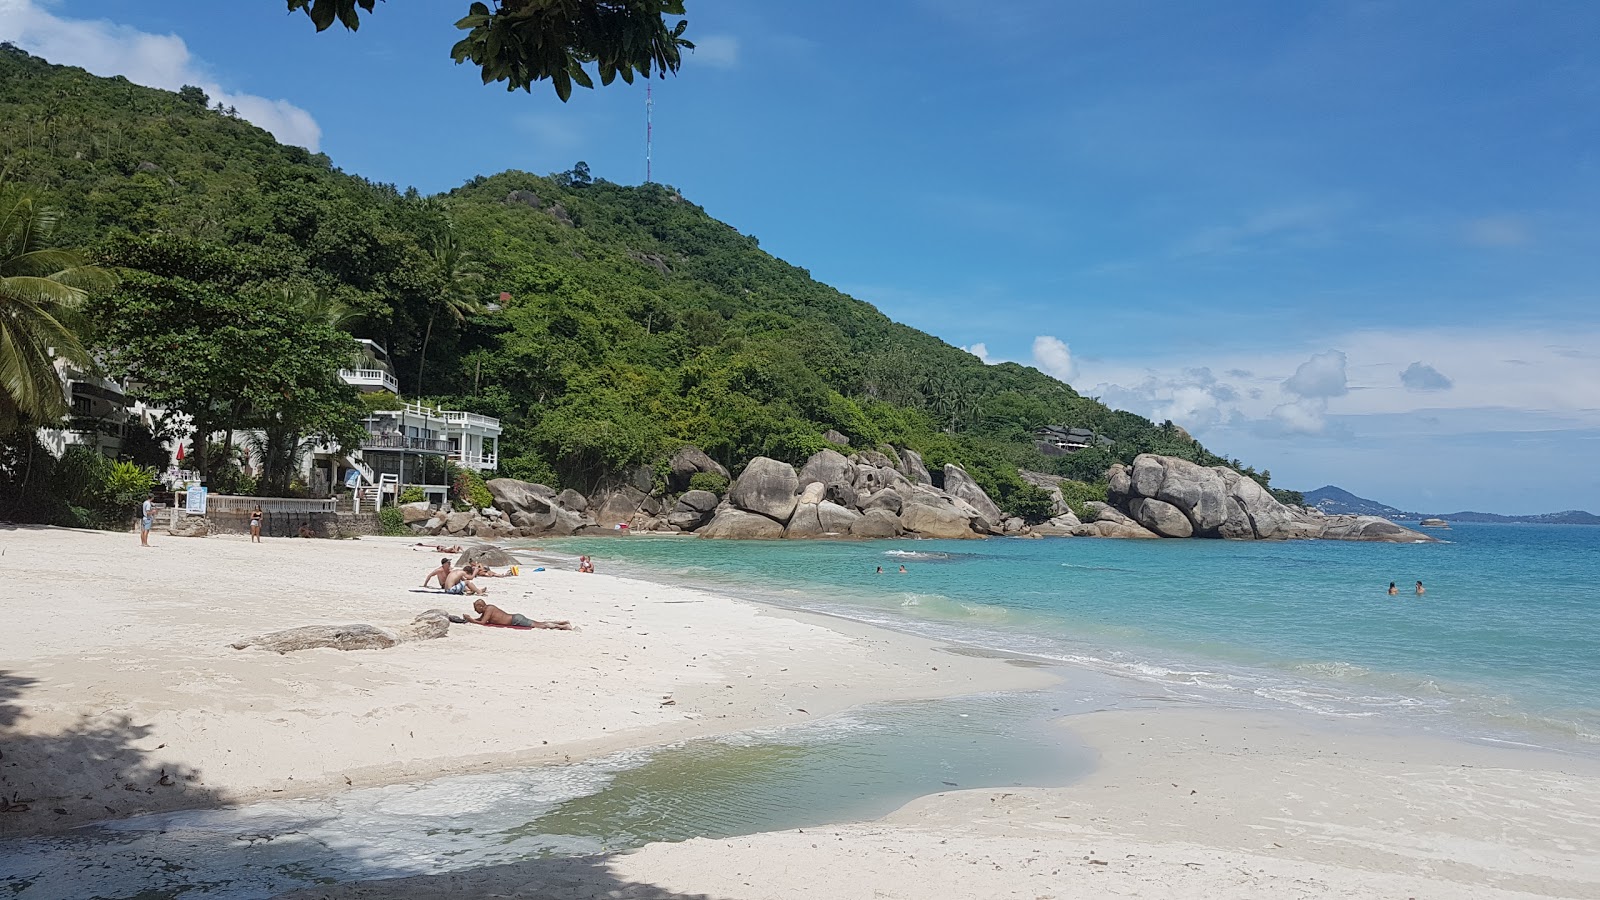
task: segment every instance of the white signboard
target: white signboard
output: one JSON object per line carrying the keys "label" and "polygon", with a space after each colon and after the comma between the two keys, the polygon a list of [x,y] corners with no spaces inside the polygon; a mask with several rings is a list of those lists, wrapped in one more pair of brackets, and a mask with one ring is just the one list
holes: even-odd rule
{"label": "white signboard", "polygon": [[206,511],[207,499],[207,488],[197,484],[191,486],[187,489],[185,506],[187,515],[204,515]]}

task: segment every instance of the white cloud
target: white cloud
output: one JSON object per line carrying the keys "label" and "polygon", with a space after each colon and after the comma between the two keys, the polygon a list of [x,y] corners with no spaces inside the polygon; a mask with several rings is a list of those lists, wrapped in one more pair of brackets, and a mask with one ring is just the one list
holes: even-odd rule
{"label": "white cloud", "polygon": [[1040,335],[1035,338],[1032,347],[1033,360],[1036,367],[1041,371],[1061,381],[1070,383],[1076,378],[1077,366],[1068,345],[1054,336]]}
{"label": "white cloud", "polygon": [[1348,380],[1346,371],[1347,357],[1343,351],[1330,350],[1312,356],[1298,367],[1293,375],[1283,382],[1284,391],[1301,398],[1326,398],[1342,396],[1348,393]]}
{"label": "white cloud", "polygon": [[1529,243],[1532,238],[1529,226],[1525,220],[1514,216],[1495,216],[1476,219],[1466,223],[1466,240],[1473,245],[1494,248],[1503,248],[1521,246]]}
{"label": "white cloud", "polygon": [[205,67],[192,57],[182,37],[152,34],[105,20],[66,19],[50,14],[36,0],[0,0],[0,37],[56,64],[79,66],[100,76],[122,75],[137,84],[174,91],[189,83],[201,87],[213,102],[236,108],[242,117],[272,133],[279,141],[318,150],[321,130],[310,113],[288,102],[227,90],[205,71]]}
{"label": "white cloud", "polygon": [[1272,412],[1272,419],[1288,432],[1302,434],[1320,434],[1326,430],[1327,401],[1320,398],[1303,398],[1275,407]]}
{"label": "white cloud", "polygon": [[1453,385],[1453,381],[1433,367],[1419,362],[1414,362],[1399,374],[1400,381],[1410,391],[1438,391],[1449,390]]}
{"label": "white cloud", "polygon": [[740,44],[738,38],[728,35],[706,35],[692,38],[696,48],[692,53],[692,61],[720,68],[734,68],[739,64]]}
{"label": "white cloud", "polygon": [[987,365],[993,364],[995,361],[990,355],[986,344],[982,342],[977,342],[968,347],[960,348],[975,356]]}

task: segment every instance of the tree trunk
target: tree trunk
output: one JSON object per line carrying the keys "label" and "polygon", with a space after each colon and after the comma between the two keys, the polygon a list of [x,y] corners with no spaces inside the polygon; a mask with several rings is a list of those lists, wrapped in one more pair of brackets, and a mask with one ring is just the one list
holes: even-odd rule
{"label": "tree trunk", "polygon": [[416,399],[420,400],[423,395],[423,375],[425,367],[426,352],[438,307],[435,306],[429,317],[419,355],[418,376],[416,386]]}

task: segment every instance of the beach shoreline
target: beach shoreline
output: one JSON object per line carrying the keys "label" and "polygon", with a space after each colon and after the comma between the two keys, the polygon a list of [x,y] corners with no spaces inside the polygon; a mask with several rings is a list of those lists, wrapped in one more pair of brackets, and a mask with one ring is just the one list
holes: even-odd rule
{"label": "beach shoreline", "polygon": [[1044,687],[1054,676],[994,659],[945,654],[939,642],[688,589],[555,569],[484,580],[493,603],[543,619],[571,619],[580,630],[519,632],[455,625],[444,638],[377,650],[318,649],[285,654],[228,646],[241,638],[301,625],[362,623],[398,627],[428,608],[468,611],[465,598],[413,591],[441,554],[410,551],[412,539],[373,538],[351,541],[156,538],[153,549],[141,549],[134,535],[17,527],[0,532],[0,579],[29,589],[5,592],[0,612],[12,626],[0,667],[0,720],[9,744],[0,769],[0,795],[19,800],[0,820],[0,838],[50,833],[90,822],[154,812],[310,796],[455,773],[574,761],[606,753],[819,718],[870,702]]}
{"label": "beach shoreline", "polygon": [[[437,554],[408,552],[409,538],[353,542],[162,539],[146,552],[127,536],[26,528],[0,532],[0,575],[15,585],[43,561],[81,554],[123,577],[81,571],[26,597],[8,594],[0,611],[19,626],[0,666],[0,724],[10,738],[0,770],[5,790],[55,791],[27,813],[0,816],[3,837],[51,832],[98,819],[96,802],[122,815],[300,797],[453,774],[576,761],[612,752],[823,718],[870,702],[1049,688],[1068,694],[1088,690],[1089,673],[859,623],[645,580],[561,571],[561,553],[535,549],[547,571],[488,581],[494,603],[579,622],[581,632],[501,633],[455,625],[447,638],[380,651],[273,653],[227,649],[227,641],[274,628],[356,621],[393,625],[453,598],[408,593]],[[618,896],[815,897],[1098,897],[1113,893],[1169,897],[1600,897],[1600,798],[1600,761],[1556,752],[1491,746],[1314,715],[1173,703],[1151,695],[1144,706],[1068,715],[1058,725],[1098,754],[1098,768],[1067,787],[957,790],[920,797],[882,819],[721,839],[699,838],[595,857],[552,859],[318,888],[284,896],[309,898]],[[124,715],[120,760],[90,737]],[[57,752],[52,769],[30,783],[17,780],[42,749]],[[519,722],[537,689],[547,690],[536,729]],[[108,764],[59,766],[73,754]],[[342,578],[295,578],[336,569]]]}

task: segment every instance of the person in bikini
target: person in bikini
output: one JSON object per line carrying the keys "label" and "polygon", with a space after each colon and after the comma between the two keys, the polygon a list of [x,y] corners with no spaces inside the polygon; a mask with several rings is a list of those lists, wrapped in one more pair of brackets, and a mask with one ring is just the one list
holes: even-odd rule
{"label": "person in bikini", "polygon": [[261,531],[263,515],[262,509],[259,503],[255,505],[250,515],[249,525],[251,541],[257,543],[261,543]]}
{"label": "person in bikini", "polygon": [[583,573],[594,573],[595,569],[591,558],[585,555],[579,557],[579,563],[578,572]]}
{"label": "person in bikini", "polygon": [[465,620],[476,624],[557,630],[572,630],[572,625],[568,620],[551,621],[547,622],[534,620],[520,613],[509,613],[481,599],[474,601],[473,608],[478,615],[476,618],[469,616]]}

